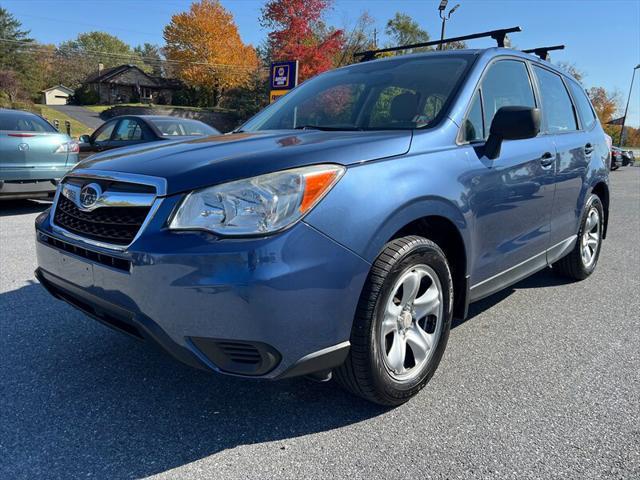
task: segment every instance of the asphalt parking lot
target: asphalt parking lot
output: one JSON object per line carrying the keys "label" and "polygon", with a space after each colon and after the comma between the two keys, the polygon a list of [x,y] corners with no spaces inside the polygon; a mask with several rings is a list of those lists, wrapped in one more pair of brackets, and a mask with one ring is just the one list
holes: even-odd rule
{"label": "asphalt parking lot", "polygon": [[279,382],[257,382],[212,375],[183,366],[150,345],[133,340],[102,326],[49,296],[32,276],[35,266],[33,220],[48,205],[29,201],[0,204],[0,479],[62,478],[282,478],[640,478],[640,168],[624,168],[611,174],[612,206],[609,232],[596,274],[582,283],[568,283],[547,270],[471,307],[471,318],[453,328],[446,354],[430,385],[417,398],[394,410],[378,408],[339,390],[334,384],[315,384],[301,378]]}

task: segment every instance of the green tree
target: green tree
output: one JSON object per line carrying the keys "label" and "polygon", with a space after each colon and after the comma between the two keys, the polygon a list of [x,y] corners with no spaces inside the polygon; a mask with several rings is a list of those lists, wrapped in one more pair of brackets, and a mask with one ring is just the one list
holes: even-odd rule
{"label": "green tree", "polygon": [[[427,31],[421,28],[419,24],[408,15],[400,12],[396,12],[395,16],[388,21],[384,32],[389,36],[392,41],[390,46],[400,46],[428,42],[431,38]],[[429,50],[429,48],[412,49],[413,52]]]}
{"label": "green tree", "polygon": [[4,8],[0,7],[0,69],[5,70],[13,70],[19,73],[23,72],[28,64],[29,48],[34,44],[34,40],[28,36],[30,32],[26,30],[22,30],[21,22],[18,20]]}
{"label": "green tree", "polygon": [[146,72],[158,77],[163,76],[165,72],[163,66],[164,61],[162,56],[160,47],[150,43],[144,43],[143,45],[139,45],[134,48],[134,52],[140,57],[145,67]]}

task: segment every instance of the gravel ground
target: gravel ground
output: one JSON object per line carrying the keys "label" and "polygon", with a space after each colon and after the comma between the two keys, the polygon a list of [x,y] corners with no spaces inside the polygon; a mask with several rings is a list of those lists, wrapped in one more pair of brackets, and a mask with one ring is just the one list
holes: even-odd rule
{"label": "gravel ground", "polygon": [[315,384],[301,378],[279,382],[256,382],[208,374],[182,366],[152,346],[111,331],[49,296],[34,280],[33,220],[44,206],[33,201],[0,205],[0,413],[0,478],[221,478],[564,478],[640,478],[640,215],[640,169],[622,169],[612,174],[612,211],[609,232],[596,274],[584,282],[568,283],[546,270],[472,307],[471,318],[453,328],[446,354],[430,385],[417,398],[394,410],[383,410],[342,392],[333,384]]}

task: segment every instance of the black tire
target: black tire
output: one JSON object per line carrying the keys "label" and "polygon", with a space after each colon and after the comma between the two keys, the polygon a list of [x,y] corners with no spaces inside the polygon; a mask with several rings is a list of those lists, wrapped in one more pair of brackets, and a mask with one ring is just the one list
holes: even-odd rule
{"label": "black tire", "polygon": [[[429,381],[437,368],[447,344],[452,318],[453,296],[453,285],[449,265],[443,252],[433,241],[417,236],[407,236],[389,242],[374,263],[360,298],[350,338],[351,346],[349,354],[344,364],[335,370],[334,378],[345,389],[372,402],[386,406],[397,406],[407,401],[418,393]],[[415,378],[403,381],[399,381],[392,377],[385,366],[378,342],[379,325],[382,320],[381,307],[388,298],[398,278],[413,266],[419,264],[429,266],[437,275],[442,290],[443,319],[439,337],[431,348],[435,349]]]}
{"label": "black tire", "polygon": [[[603,205],[599,197],[595,194],[591,194],[587,200],[581,220],[575,247],[569,254],[553,264],[553,271],[561,275],[576,280],[583,280],[592,274],[597,265],[602,245],[602,236],[603,226],[605,222]],[[595,208],[598,212],[600,220],[599,241],[595,253],[595,258],[592,265],[586,266],[581,253],[582,245],[581,241],[585,230],[587,218],[592,208]]]}

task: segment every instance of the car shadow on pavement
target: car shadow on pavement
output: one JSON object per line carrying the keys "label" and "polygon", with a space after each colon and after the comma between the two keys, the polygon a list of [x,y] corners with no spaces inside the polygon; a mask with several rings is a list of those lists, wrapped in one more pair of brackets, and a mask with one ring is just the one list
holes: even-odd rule
{"label": "car shadow on pavement", "polygon": [[386,410],[346,393],[333,384],[318,384],[305,379],[294,379],[275,382],[247,380],[202,372],[180,364],[154,346],[112,331],[49,296],[39,284],[34,283],[0,295],[1,399],[0,478],[75,478],[79,477],[118,478],[139,478],[172,469],[239,445],[271,442],[274,453],[286,448],[287,439],[353,424],[383,414]]}
{"label": "car shadow on pavement", "polygon": [[511,286],[499,291],[492,295],[474,303],[469,306],[468,317],[464,320],[454,318],[452,322],[452,328],[459,326],[486,311],[507,298],[520,289],[541,288],[560,286],[574,281],[558,275],[550,268],[546,268],[533,275]]}
{"label": "car shadow on pavement", "polygon": [[51,200],[41,199],[43,200],[4,200],[0,202],[0,218],[2,217],[37,213],[43,211],[51,206]]}

